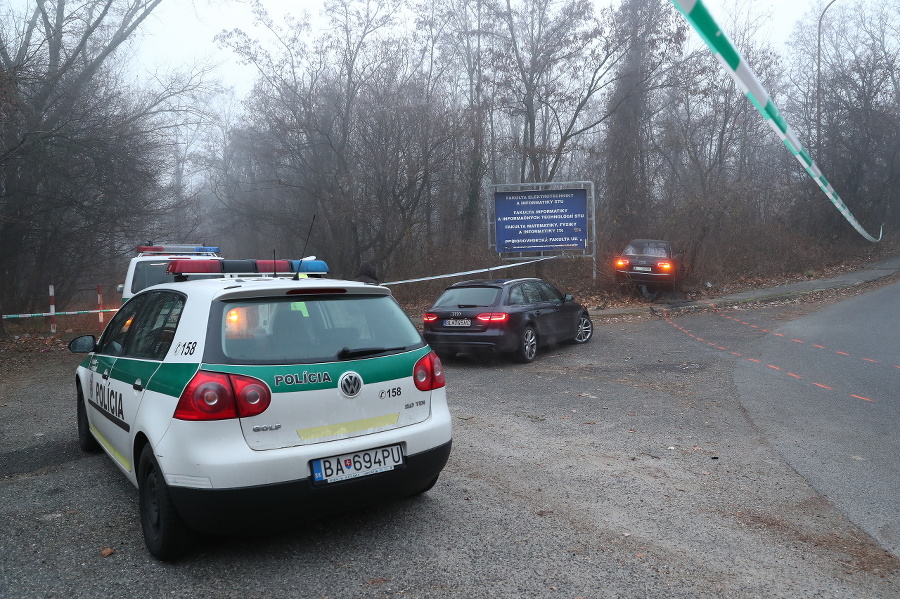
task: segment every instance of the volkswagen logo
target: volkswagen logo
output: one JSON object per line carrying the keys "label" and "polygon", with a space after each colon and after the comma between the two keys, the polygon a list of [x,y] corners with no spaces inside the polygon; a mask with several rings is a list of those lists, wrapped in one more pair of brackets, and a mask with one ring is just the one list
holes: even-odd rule
{"label": "volkswagen logo", "polygon": [[361,390],[363,383],[362,379],[359,374],[352,372],[346,372],[339,378],[339,387],[343,395],[350,397],[354,397],[358,395]]}

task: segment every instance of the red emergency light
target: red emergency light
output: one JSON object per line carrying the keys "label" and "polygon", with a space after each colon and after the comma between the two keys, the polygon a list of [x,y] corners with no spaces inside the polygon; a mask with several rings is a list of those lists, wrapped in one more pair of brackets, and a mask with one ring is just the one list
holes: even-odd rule
{"label": "red emergency light", "polygon": [[294,273],[289,260],[256,260],[256,270],[260,273]]}
{"label": "red emergency light", "polygon": [[198,260],[171,260],[168,265],[166,270],[167,274],[181,275],[186,274],[211,273],[222,273],[222,260]]}

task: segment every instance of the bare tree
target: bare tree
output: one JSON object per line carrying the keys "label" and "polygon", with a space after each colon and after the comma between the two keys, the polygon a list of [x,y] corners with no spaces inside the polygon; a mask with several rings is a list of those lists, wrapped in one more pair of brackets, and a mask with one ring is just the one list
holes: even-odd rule
{"label": "bare tree", "polygon": [[32,1],[24,13],[9,12],[0,32],[0,71],[9,103],[5,103],[0,148],[0,311],[27,309],[44,303],[48,283],[55,283],[58,301],[63,302],[74,293],[88,272],[98,274],[106,270],[97,262],[121,255],[124,245],[131,245],[174,209],[163,180],[171,164],[167,135],[173,110],[189,110],[176,100],[200,85],[196,78],[175,79],[162,88],[138,94],[122,75],[123,64],[115,59],[116,53],[162,0],[97,0],[79,3]]}
{"label": "bare tree", "polygon": [[626,54],[627,41],[611,33],[615,23],[611,11],[604,11],[599,19],[595,14],[592,3],[586,0],[505,0],[503,4],[494,6],[496,17],[504,26],[494,46],[493,79],[501,105],[508,121],[504,124],[513,135],[508,146],[518,161],[516,177],[520,182],[537,182],[552,181],[571,151],[573,142],[579,137],[595,129],[608,117],[608,113],[597,109],[596,104],[602,94],[615,80],[616,67]]}
{"label": "bare tree", "polygon": [[[793,95],[797,100],[793,106],[792,118],[807,124],[809,131],[821,131],[822,135],[815,145],[820,152],[816,159],[828,179],[857,217],[864,222],[893,224],[900,218],[895,205],[900,188],[900,149],[896,142],[900,132],[900,98],[897,74],[900,70],[900,31],[897,27],[898,8],[857,2],[853,5],[836,5],[822,23],[822,53],[817,55],[817,40],[803,28],[799,28],[793,39],[798,58],[794,68]],[[810,184],[809,191],[802,196],[791,218],[821,239],[843,239],[846,228],[842,219]],[[821,58],[821,80],[810,79],[802,74]],[[821,122],[816,122],[817,113],[821,113]],[[806,18],[813,19],[819,15],[810,14]]]}
{"label": "bare tree", "polygon": [[666,1],[625,0],[618,13],[619,33],[627,50],[618,68],[618,75],[606,109],[608,118],[602,167],[605,177],[604,194],[608,217],[603,222],[608,234],[618,246],[634,236],[662,236],[662,232],[650,234],[660,223],[652,223],[654,190],[649,139],[652,135],[655,112],[652,94],[675,84],[665,71],[682,48],[686,32],[684,24]]}

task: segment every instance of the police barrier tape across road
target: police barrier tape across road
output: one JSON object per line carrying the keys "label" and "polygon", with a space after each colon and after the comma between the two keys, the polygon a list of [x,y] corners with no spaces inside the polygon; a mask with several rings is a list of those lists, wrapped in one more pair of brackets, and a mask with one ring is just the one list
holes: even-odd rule
{"label": "police barrier tape across road", "polygon": [[116,309],[90,310],[63,312],[50,312],[25,314],[3,315],[0,318],[5,319],[14,319],[34,317],[46,317],[66,315],[93,314],[112,312],[118,311],[117,307]]}
{"label": "police barrier tape across road", "polygon": [[872,242],[880,242],[883,232],[883,224],[877,239],[870,235],[855,218],[797,138],[773,102],[767,91],[763,88],[754,72],[715,21],[701,0],[670,0],[696,30],[719,61],[791,152],[843,216],[863,237]]}
{"label": "police barrier tape across road", "polygon": [[529,261],[510,263],[510,264],[474,270],[433,276],[429,277],[381,283],[386,286],[440,279],[492,271],[520,266],[558,258],[560,256],[549,256]]}
{"label": "police barrier tape across road", "polygon": [[[558,258],[558,256],[551,256],[523,262],[520,262],[480,269],[413,279],[383,283],[384,286],[394,285],[440,279],[505,269],[539,262]],[[119,311],[117,307],[113,309],[85,310],[62,312],[58,312],[54,311],[41,313],[19,314],[5,315],[0,316],[3,319],[16,319],[36,317],[51,317],[67,315],[100,314]]]}

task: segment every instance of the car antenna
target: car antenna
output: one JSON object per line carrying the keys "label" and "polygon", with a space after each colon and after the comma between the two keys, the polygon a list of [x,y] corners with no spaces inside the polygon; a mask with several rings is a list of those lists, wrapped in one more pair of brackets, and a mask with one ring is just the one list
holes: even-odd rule
{"label": "car antenna", "polygon": [[316,216],[314,213],[312,219],[305,243],[303,249],[301,253],[301,258],[298,262],[297,269],[293,278],[293,280],[299,280],[302,262],[306,251],[311,234],[311,233]]}

